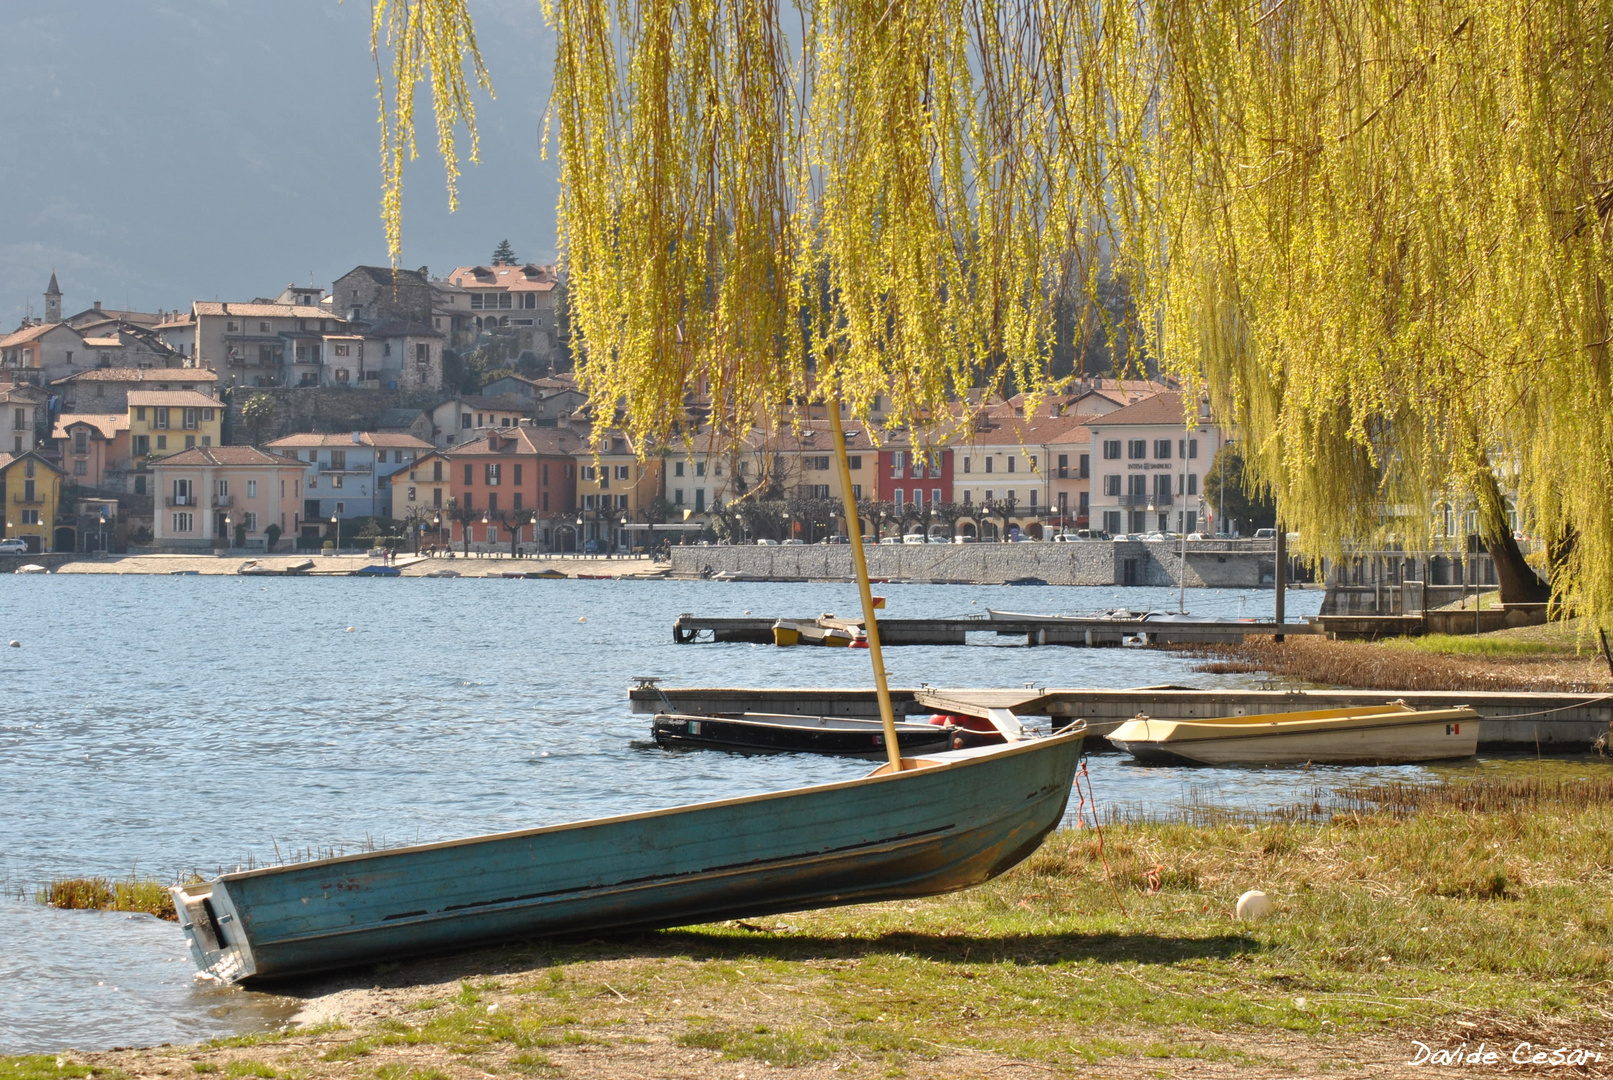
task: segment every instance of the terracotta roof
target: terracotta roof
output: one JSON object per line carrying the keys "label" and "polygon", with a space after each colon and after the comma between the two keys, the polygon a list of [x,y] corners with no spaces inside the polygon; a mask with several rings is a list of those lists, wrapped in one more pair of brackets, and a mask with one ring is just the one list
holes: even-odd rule
{"label": "terracotta roof", "polygon": [[475,440],[449,448],[448,455],[451,459],[482,456],[534,455],[570,456],[586,448],[584,438],[569,431],[551,427],[539,427],[524,425],[495,429]]}
{"label": "terracotta roof", "polygon": [[44,323],[20,329],[5,337],[0,339],[0,348],[10,347],[36,340],[57,329],[63,329],[78,336],[77,331],[63,323]]}
{"label": "terracotta roof", "polygon": [[53,381],[51,385],[59,385],[76,382],[134,382],[157,381],[212,383],[217,382],[218,376],[210,370],[202,368],[145,368],[107,367],[90,369]]}
{"label": "terracotta roof", "polygon": [[267,442],[264,446],[280,448],[338,447],[361,446],[387,448],[432,450],[432,444],[403,433],[387,432],[358,432],[355,440],[353,432],[341,433],[295,433]]}
{"label": "terracotta roof", "polygon": [[127,412],[114,414],[92,413],[64,413],[58,419],[52,433],[52,439],[63,439],[69,437],[68,428],[76,424],[88,424],[94,427],[102,438],[111,441],[119,431],[126,431],[130,428]]}
{"label": "terracotta roof", "polygon": [[151,464],[153,469],[173,467],[240,466],[292,466],[300,469],[305,468],[305,463],[279,455],[271,454],[252,446],[244,445],[225,445],[213,447],[195,447],[155,460]]}
{"label": "terracotta roof", "polygon": [[244,318],[293,318],[332,319],[332,312],[316,306],[269,303],[249,303],[206,301],[194,301],[192,307],[195,316],[223,316]]}
{"label": "terracotta roof", "polygon": [[555,266],[542,266],[529,263],[522,266],[492,266],[484,265],[456,268],[448,274],[446,280],[451,284],[469,290],[496,290],[514,292],[549,292],[559,283]]}
{"label": "terracotta roof", "polygon": [[149,406],[223,408],[223,403],[196,390],[151,390],[129,391],[128,402],[130,406],[142,407]]}
{"label": "terracotta roof", "polygon": [[1179,392],[1158,393],[1101,416],[1085,418],[1093,425],[1100,428],[1117,425],[1183,425],[1186,420],[1183,405],[1183,395]]}
{"label": "terracotta roof", "polygon": [[49,392],[41,388],[28,383],[16,383],[14,384],[0,384],[0,402],[11,402],[24,401],[36,404],[44,404],[50,396]]}

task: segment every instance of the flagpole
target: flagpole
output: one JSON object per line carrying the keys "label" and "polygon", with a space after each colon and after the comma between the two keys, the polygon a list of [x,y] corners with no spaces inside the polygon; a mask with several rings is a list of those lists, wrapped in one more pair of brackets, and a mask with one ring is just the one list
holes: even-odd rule
{"label": "flagpole", "polygon": [[886,675],[862,539],[861,525],[851,482],[849,465],[838,397],[831,397],[826,403],[833,437],[854,565],[859,591],[888,758],[892,772],[901,772],[902,766],[893,711]]}

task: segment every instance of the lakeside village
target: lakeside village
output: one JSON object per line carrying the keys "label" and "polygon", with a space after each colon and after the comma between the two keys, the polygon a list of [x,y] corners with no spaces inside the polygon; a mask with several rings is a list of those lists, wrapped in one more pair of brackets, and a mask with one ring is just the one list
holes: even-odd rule
{"label": "lakeside village", "polygon": [[[852,493],[861,508],[857,530],[847,527],[827,419],[820,404],[765,430],[736,433],[712,425],[707,403],[691,395],[681,442],[643,452],[591,410],[574,377],[564,325],[565,277],[556,266],[494,261],[433,276],[427,271],[357,266],[325,288],[289,285],[272,299],[191,302],[188,310],[128,311],[93,305],[68,316],[54,271],[44,292],[44,313],[0,339],[0,553],[268,554],[381,548],[441,555],[663,554],[678,545],[801,545],[845,542],[854,536],[894,544],[1111,539],[1195,542],[1270,533],[1270,512],[1243,496],[1233,435],[1216,424],[1202,401],[1190,416],[1179,388],[1165,381],[1073,375],[1028,411],[1026,399],[959,401],[949,421],[920,439],[887,419],[877,398],[869,427],[853,424],[846,431]],[[1390,573],[1444,585],[1493,583],[1494,567],[1461,555]],[[1119,584],[1156,584],[1170,576],[1140,557],[1098,577]],[[1271,584],[1270,552],[1225,581],[1242,585]]]}

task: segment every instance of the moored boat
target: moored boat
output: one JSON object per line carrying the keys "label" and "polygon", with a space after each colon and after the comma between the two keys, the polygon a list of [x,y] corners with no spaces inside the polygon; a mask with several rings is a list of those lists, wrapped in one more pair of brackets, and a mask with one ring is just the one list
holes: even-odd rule
{"label": "moored boat", "polygon": [[[659,714],[652,723],[652,736],[659,745],[666,749],[701,748],[753,753],[800,752],[882,759],[886,754],[883,726],[879,720],[782,714],[746,713],[715,715]],[[954,748],[955,730],[949,726],[925,724],[897,723],[897,742],[903,754],[931,753]]]}
{"label": "moored boat", "polygon": [[1046,739],[901,759],[899,771],[889,762],[856,780],[561,825],[234,873],[173,890],[179,917],[199,968],[225,982],[282,977],[414,954],[551,935],[654,928],[949,892],[985,882],[1030,855],[1063,817],[1086,731],[1079,725]]}
{"label": "moored boat", "polygon": [[850,647],[857,637],[852,628],[834,624],[825,625],[820,622],[781,619],[775,622],[772,628],[774,644],[779,646],[812,645],[835,647]]}
{"label": "moored boat", "polygon": [[1107,737],[1112,744],[1144,762],[1219,764],[1355,763],[1384,764],[1466,757],[1476,753],[1480,716],[1468,707],[1419,711],[1400,701],[1383,706],[1185,720],[1163,720],[1142,716],[1117,726]]}
{"label": "moored boat", "polygon": [[14,573],[19,574],[47,574],[50,572],[44,565],[28,563],[16,568]]}
{"label": "moored boat", "polygon": [[370,564],[351,571],[350,576],[383,577],[398,577],[402,575],[400,567],[378,564]]}

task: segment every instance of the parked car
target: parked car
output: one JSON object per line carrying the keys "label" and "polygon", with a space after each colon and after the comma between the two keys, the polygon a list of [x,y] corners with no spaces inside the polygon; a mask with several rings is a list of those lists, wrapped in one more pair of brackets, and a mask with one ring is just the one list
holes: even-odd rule
{"label": "parked car", "polygon": [[925,534],[919,533],[910,533],[904,535],[900,541],[905,545],[920,545],[928,542]]}
{"label": "parked car", "polygon": [[757,546],[779,546],[779,542],[770,538],[760,538],[755,541]]}
{"label": "parked car", "polygon": [[783,541],[781,546],[804,546],[804,541],[797,538],[791,538]]}
{"label": "parked car", "polygon": [[965,535],[959,535],[952,538],[952,543],[957,544],[967,544],[977,542],[976,537]]}
{"label": "parked car", "polygon": [[878,542],[880,546],[890,546],[894,545],[898,546],[903,543],[903,538],[899,537],[883,537]]}
{"label": "parked car", "polygon": [[831,545],[849,545],[851,542],[848,536],[841,534],[835,534],[824,539],[821,543]]}
{"label": "parked car", "polygon": [[1189,541],[1200,541],[1210,539],[1210,538],[1207,534],[1200,532],[1189,532],[1185,538]]}
{"label": "parked car", "polygon": [[28,542],[19,537],[12,537],[0,539],[0,555],[12,555],[29,554]]}
{"label": "parked car", "polygon": [[1255,531],[1253,538],[1257,540],[1274,540],[1276,536],[1276,530],[1273,528],[1260,528]]}

